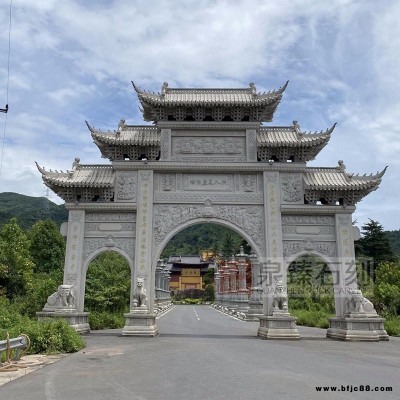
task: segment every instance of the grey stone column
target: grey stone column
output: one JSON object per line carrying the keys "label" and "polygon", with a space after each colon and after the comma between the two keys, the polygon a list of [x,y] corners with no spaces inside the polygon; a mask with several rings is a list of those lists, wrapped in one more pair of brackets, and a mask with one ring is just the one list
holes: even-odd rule
{"label": "grey stone column", "polygon": [[329,327],[327,331],[327,337],[348,341],[369,341],[390,340],[384,328],[384,319],[377,314],[371,302],[363,296],[362,292],[357,288],[357,275],[354,250],[354,239],[351,213],[336,214],[336,231],[337,257],[336,263],[332,266],[333,272],[335,297],[336,317],[329,318]]}
{"label": "grey stone column", "polygon": [[255,254],[252,254],[248,257],[250,258],[252,274],[252,284],[251,293],[249,301],[249,310],[247,314],[247,319],[249,320],[258,321],[258,317],[263,314],[262,291],[262,286],[261,288],[262,280],[260,265],[259,260]]}
{"label": "grey stone column", "polygon": [[228,264],[223,267],[223,272],[222,276],[223,280],[223,302],[224,304],[228,304],[229,300],[230,284],[230,276]]}
{"label": "grey stone column", "polygon": [[237,292],[237,274],[238,270],[237,267],[237,263],[234,258],[233,256],[232,259],[228,262],[229,274],[229,301],[231,305],[231,306],[236,307]]}
{"label": "grey stone column", "polygon": [[261,265],[264,278],[263,287],[263,315],[269,315],[272,310],[272,303],[274,288],[274,281],[281,278],[286,288],[286,272],[283,258],[282,237],[281,215],[280,206],[281,205],[280,192],[279,173],[274,171],[264,171],[264,204],[266,231],[266,248],[267,258],[263,261]]}
{"label": "grey stone column", "polygon": [[215,268],[214,279],[214,292],[215,300],[218,304],[219,301],[220,293],[220,274],[217,264]]}
{"label": "grey stone column", "polygon": [[236,255],[237,259],[238,279],[238,289],[237,298],[238,306],[242,312],[243,311],[248,309],[248,294],[246,278],[247,266],[247,256],[244,252],[242,245],[240,248],[240,253]]}
{"label": "grey stone column", "polygon": [[285,310],[273,310],[273,305],[274,293],[278,292],[275,287],[275,282],[280,281],[285,292],[287,289],[287,275],[283,258],[282,237],[282,227],[280,206],[281,206],[280,190],[279,173],[274,171],[264,171],[264,203],[266,231],[266,249],[267,258],[263,264],[263,315],[259,317],[260,321],[260,326],[258,330],[258,336],[268,339],[299,339],[299,334],[295,324],[296,318],[290,316],[289,312]]}
{"label": "grey stone column", "polygon": [[85,286],[83,281],[84,277],[83,266],[83,248],[84,240],[85,218],[85,211],[81,210],[70,210],[69,215],[67,235],[67,240],[65,261],[64,268],[64,276],[63,283],[65,284],[74,285],[74,289],[76,298],[75,303],[78,312],[83,312],[84,306],[84,294]]}
{"label": "grey stone column", "polygon": [[136,281],[138,277],[143,277],[144,281],[144,286],[149,297],[147,300],[147,307],[150,314],[154,309],[154,297],[155,293],[152,292],[152,280],[156,278],[152,270],[151,260],[152,236],[153,202],[153,170],[139,170],[138,173],[137,217],[136,232],[136,240],[134,284],[133,286],[136,287]]}
{"label": "grey stone column", "polygon": [[85,287],[83,265],[84,242],[85,230],[85,211],[81,210],[69,210],[69,218],[67,226],[67,238],[66,253],[64,267],[64,272],[63,285],[59,287],[59,291],[51,296],[58,296],[62,291],[69,290],[74,296],[74,300],[66,306],[55,301],[55,304],[46,304],[41,312],[37,312],[37,316],[40,321],[49,318],[58,318],[66,320],[68,324],[81,333],[90,331],[88,320],[89,313],[83,312],[84,308],[84,297]]}
{"label": "grey stone column", "polygon": [[156,266],[155,277],[155,285],[156,299],[156,303],[160,303],[159,302],[161,298],[161,273],[163,266],[162,267],[163,261],[162,259],[159,259]]}
{"label": "grey stone column", "polygon": [[142,307],[131,308],[130,313],[124,314],[125,318],[125,325],[122,331],[122,335],[127,336],[154,336],[158,334],[158,329],[156,325],[154,312],[155,306],[155,290],[153,290],[155,283],[155,265],[152,265],[153,215],[153,195],[154,187],[152,170],[139,170],[138,174],[137,189],[138,187],[137,202],[136,244],[135,259],[135,267],[133,277],[133,287],[135,291],[137,287],[137,278],[143,278],[143,287],[146,291],[146,304]]}

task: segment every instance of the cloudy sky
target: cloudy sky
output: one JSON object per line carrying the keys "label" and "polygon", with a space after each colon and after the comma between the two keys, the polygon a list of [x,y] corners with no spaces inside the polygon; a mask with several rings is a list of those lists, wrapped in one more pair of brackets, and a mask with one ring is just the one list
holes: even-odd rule
{"label": "cloudy sky", "polygon": [[[116,129],[119,119],[124,117],[128,124],[142,124],[138,101],[131,85],[132,80],[142,88],[159,91],[163,82],[168,81],[170,87],[248,87],[249,81],[255,81],[258,91],[275,89],[290,81],[272,125],[289,125],[296,119],[304,131],[319,131],[338,123],[330,142],[311,165],[316,166],[336,166],[339,159],[343,159],[349,173],[375,173],[388,165],[388,170],[379,189],[359,203],[356,215],[359,226],[370,219],[378,220],[388,230],[399,229],[400,169],[400,70],[399,66],[400,44],[400,2],[396,0],[171,0],[84,0],[13,0],[9,86],[9,114],[0,113],[1,139],[7,121],[1,163],[0,192],[11,191],[33,196],[43,196],[47,192],[33,161],[48,168],[65,170],[71,168],[74,157],[79,156],[82,163],[105,163],[93,142],[84,120],[101,129]],[[0,0],[0,109],[5,106],[7,95],[9,0]],[[52,193],[50,200],[60,203],[60,199]]]}

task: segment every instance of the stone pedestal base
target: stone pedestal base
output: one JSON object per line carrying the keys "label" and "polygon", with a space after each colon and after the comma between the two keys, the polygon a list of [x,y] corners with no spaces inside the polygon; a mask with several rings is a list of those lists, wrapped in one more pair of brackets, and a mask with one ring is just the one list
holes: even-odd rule
{"label": "stone pedestal base", "polygon": [[246,315],[247,315],[246,320],[249,321],[259,321],[259,317],[263,316],[263,306],[262,302],[258,301],[251,301],[250,299],[249,304],[249,308]]}
{"label": "stone pedestal base", "polygon": [[298,331],[295,324],[296,318],[294,317],[282,315],[275,315],[271,316],[259,316],[260,323],[260,327],[258,329],[257,335],[263,339],[285,339],[296,340],[300,339]]}
{"label": "stone pedestal base", "polygon": [[152,314],[148,314],[145,312],[141,312],[131,311],[130,313],[124,314],[125,320],[125,325],[122,331],[122,336],[132,336],[153,337],[158,335],[158,329],[155,322],[156,316]]}
{"label": "stone pedestal base", "polygon": [[87,333],[91,330],[88,322],[89,313],[85,312],[74,312],[64,311],[66,312],[58,311],[54,312],[45,311],[35,313],[40,321],[50,318],[55,319],[65,319],[69,325],[75,329],[79,333]]}
{"label": "stone pedestal base", "polygon": [[378,317],[358,317],[347,316],[345,317],[333,317],[329,318],[330,327],[328,328],[326,336],[329,338],[346,341],[372,341],[389,340],[389,337],[384,328],[384,318]]}

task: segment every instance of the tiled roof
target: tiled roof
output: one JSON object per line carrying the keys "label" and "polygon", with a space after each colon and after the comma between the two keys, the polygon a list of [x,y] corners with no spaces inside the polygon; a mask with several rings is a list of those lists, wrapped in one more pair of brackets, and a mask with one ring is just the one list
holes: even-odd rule
{"label": "tiled roof", "polygon": [[331,134],[335,127],[336,123],[333,127],[323,132],[308,133],[300,132],[293,126],[284,126],[280,127],[274,126],[260,128],[257,138],[258,145],[262,147],[265,146],[283,146],[296,147],[300,146],[305,147],[324,144],[325,145],[329,140]]}
{"label": "tiled roof", "polygon": [[255,87],[251,87],[244,89],[193,89],[195,88],[182,89],[168,88],[168,86],[163,86],[161,93],[148,92],[140,89],[132,82],[135,89],[141,101],[154,105],[171,106],[177,106],[181,105],[190,106],[216,106],[220,105],[237,106],[264,106],[280,99],[288,83],[288,82],[281,88],[275,91],[260,93],[255,93]]}
{"label": "tiled roof", "polygon": [[343,168],[338,167],[334,168],[307,168],[304,175],[304,181],[306,189],[331,190],[372,190],[380,184],[382,177],[386,170],[386,168],[381,172],[374,175],[364,176],[360,176],[352,174],[348,174]]}
{"label": "tiled roof", "polygon": [[160,141],[160,133],[156,126],[132,126],[126,125],[123,129],[116,131],[104,131],[98,130],[91,126],[87,123],[94,141],[102,144],[123,145],[131,145],[144,146],[159,145]]}
{"label": "tiled roof", "polygon": [[80,165],[72,171],[63,172],[53,171],[47,171],[37,165],[39,170],[42,174],[43,180],[47,183],[51,185],[67,187],[112,187],[114,184],[114,180],[115,174],[111,166],[99,165]]}

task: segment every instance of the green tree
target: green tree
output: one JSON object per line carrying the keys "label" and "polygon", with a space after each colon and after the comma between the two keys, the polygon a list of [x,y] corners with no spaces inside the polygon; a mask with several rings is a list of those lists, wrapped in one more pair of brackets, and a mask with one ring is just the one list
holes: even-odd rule
{"label": "green tree", "polygon": [[375,270],[381,262],[390,261],[394,261],[395,257],[390,246],[389,240],[383,229],[382,225],[378,222],[371,219],[362,228],[362,233],[363,237],[359,240],[358,246],[358,255],[362,254],[366,257],[370,258],[372,261],[368,263],[368,274],[375,280]]}
{"label": "green tree", "polygon": [[130,296],[131,275],[129,265],[125,258],[114,252],[107,252],[101,254],[94,260],[90,264],[87,275],[86,281],[85,308],[89,311],[95,311],[122,312],[129,306]]}
{"label": "green tree", "polygon": [[17,222],[16,218],[12,218],[9,223],[3,226],[0,232],[0,286],[3,292],[11,299],[18,295],[26,294],[32,287],[32,276],[34,265],[29,250],[30,245],[27,236],[19,226]]}
{"label": "green tree", "polygon": [[376,278],[374,290],[374,294],[377,301],[382,303],[391,315],[398,315],[400,311],[400,262],[383,262],[377,267],[376,274]]}
{"label": "green tree", "polygon": [[224,237],[224,239],[222,245],[222,251],[225,258],[226,258],[234,254],[235,245],[234,244],[234,240],[231,233],[229,232],[227,232]]}
{"label": "green tree", "polygon": [[48,219],[46,220],[42,220],[35,223],[29,233],[29,237],[31,244],[30,251],[35,267],[35,272],[50,272],[54,270],[62,269],[65,255],[65,242],[54,221]]}

